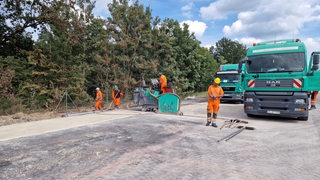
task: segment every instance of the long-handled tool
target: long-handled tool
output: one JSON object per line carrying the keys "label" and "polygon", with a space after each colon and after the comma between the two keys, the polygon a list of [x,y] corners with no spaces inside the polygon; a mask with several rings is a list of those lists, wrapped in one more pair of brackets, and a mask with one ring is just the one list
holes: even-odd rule
{"label": "long-handled tool", "polygon": [[240,128],[238,130],[233,132],[222,138],[216,141],[219,142],[223,140],[227,141],[234,137],[235,136],[240,133],[244,130],[246,129],[248,130],[252,130],[256,129],[254,127],[244,126],[239,126],[236,128]]}
{"label": "long-handled tool", "polygon": [[241,120],[237,119],[230,119],[232,120],[225,121],[223,125],[221,126],[220,130],[225,127],[226,128],[232,128],[236,127],[241,123],[248,124],[248,122],[246,121]]}
{"label": "long-handled tool", "polygon": [[228,141],[229,140],[238,134],[242,132],[245,128],[246,127],[241,127],[240,129],[235,132],[231,135],[226,138],[225,137],[225,141]]}
{"label": "long-handled tool", "polygon": [[108,110],[111,110],[111,107],[113,103],[113,100],[112,100],[108,108]]}

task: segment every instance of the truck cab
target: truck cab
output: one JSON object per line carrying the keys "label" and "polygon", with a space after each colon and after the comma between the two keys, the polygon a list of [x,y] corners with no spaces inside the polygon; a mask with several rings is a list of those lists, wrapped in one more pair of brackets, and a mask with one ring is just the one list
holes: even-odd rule
{"label": "truck cab", "polygon": [[[316,52],[312,53],[310,60],[307,59],[307,54],[305,44],[298,39],[291,39],[289,40],[281,40],[271,41],[255,44],[248,49],[246,58],[239,63],[239,71],[243,72],[244,76],[244,111],[248,116],[255,115],[276,116],[293,118],[297,118],[303,120],[308,120],[309,108],[309,99],[311,91],[320,91],[320,75],[318,70],[319,58],[319,53]],[[243,62],[246,67],[244,71],[240,70]]]}
{"label": "truck cab", "polygon": [[216,73],[216,77],[219,77],[221,80],[220,85],[224,91],[224,95],[221,99],[221,101],[236,102],[243,102],[243,82],[242,78],[241,73],[238,72],[238,64],[225,64],[220,66],[219,70]]}

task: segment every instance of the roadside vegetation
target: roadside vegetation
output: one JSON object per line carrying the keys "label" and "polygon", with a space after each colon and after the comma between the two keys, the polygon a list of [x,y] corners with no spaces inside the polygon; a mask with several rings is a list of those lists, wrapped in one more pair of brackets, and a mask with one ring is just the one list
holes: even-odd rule
{"label": "roadside vegetation", "polygon": [[151,14],[151,8],[142,6],[138,0],[131,1],[125,0],[115,0],[107,5],[111,15],[106,19],[94,16],[92,12],[95,5],[94,1],[86,0],[69,1],[51,0],[40,1],[36,0],[18,0],[14,1],[4,0],[0,4],[0,114],[10,114],[22,111],[54,110],[61,101],[66,92],[69,98],[73,100],[78,106],[87,106],[92,104],[96,86],[100,87],[104,93],[109,95],[113,85],[117,84],[121,90],[126,91],[129,98],[135,87],[140,86],[142,77],[148,82],[151,78],[157,78],[157,73],[161,71],[166,75],[168,79],[177,89],[181,96],[196,92],[206,91],[213,78],[215,72],[221,63],[237,63],[245,54],[246,46],[224,37],[213,46],[205,49],[189,29],[187,24],[181,25],[174,19],[161,19]]}

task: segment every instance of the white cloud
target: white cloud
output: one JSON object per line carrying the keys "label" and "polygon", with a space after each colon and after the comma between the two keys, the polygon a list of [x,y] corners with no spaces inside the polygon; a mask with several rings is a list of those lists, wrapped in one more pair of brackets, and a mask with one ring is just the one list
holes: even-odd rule
{"label": "white cloud", "polygon": [[110,13],[107,6],[108,6],[109,3],[112,3],[112,0],[96,0],[94,11],[94,14],[104,15],[105,17],[105,15],[109,15]]}
{"label": "white cloud", "polygon": [[237,15],[237,19],[223,27],[223,33],[228,36],[239,35],[244,35],[250,37],[263,38],[286,37],[299,34],[300,30],[308,23],[316,21],[320,21],[320,6],[318,1],[314,0],[295,0],[290,2],[282,0],[261,0],[257,1],[239,0],[218,0],[205,7],[201,7],[201,16],[206,19],[213,20],[225,19],[232,15]]}
{"label": "white cloud", "polygon": [[308,50],[308,56],[310,56],[312,52],[316,51],[320,51],[320,38],[318,39],[310,38],[306,38],[304,41],[305,44]]}
{"label": "white cloud", "polygon": [[191,2],[181,8],[182,11],[190,11],[192,9],[193,5],[193,3]]}
{"label": "white cloud", "polygon": [[202,18],[210,20],[225,19],[226,19],[228,15],[233,14],[235,14],[239,12],[251,9],[255,9],[255,6],[252,5],[262,2],[267,0],[254,1],[246,0],[217,0],[209,5],[208,7],[204,7],[200,8],[200,11]]}
{"label": "white cloud", "polygon": [[191,1],[190,3],[187,4],[180,9],[183,11],[183,16],[189,18],[189,19],[192,18],[192,11],[191,11],[194,5]]}
{"label": "white cloud", "polygon": [[207,28],[207,25],[203,22],[196,21],[186,20],[188,21],[184,21],[180,23],[181,28],[184,23],[188,25],[189,25],[189,30],[190,32],[194,32],[196,37],[198,38],[198,39],[202,37],[204,33]]}
{"label": "white cloud", "polygon": [[235,39],[236,40],[240,43],[246,45],[248,47],[254,46],[253,45],[253,43],[258,43],[263,41],[264,40],[260,39],[249,37],[243,37],[245,38]]}

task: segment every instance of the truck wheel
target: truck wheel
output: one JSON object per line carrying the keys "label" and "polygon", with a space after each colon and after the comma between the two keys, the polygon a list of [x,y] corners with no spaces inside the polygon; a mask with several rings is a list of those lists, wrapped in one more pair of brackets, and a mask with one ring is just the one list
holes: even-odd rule
{"label": "truck wheel", "polygon": [[307,117],[298,117],[298,120],[305,121],[309,120],[308,119],[308,115]]}

